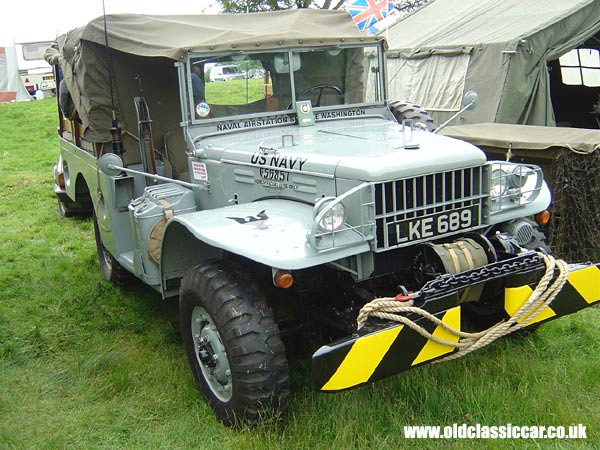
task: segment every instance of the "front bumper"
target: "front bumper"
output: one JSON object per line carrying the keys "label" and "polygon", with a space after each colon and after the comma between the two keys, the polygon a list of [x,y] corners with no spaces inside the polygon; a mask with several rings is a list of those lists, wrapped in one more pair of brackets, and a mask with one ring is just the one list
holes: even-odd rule
{"label": "front bumper", "polygon": [[[387,377],[423,364],[429,363],[455,352],[456,348],[437,343],[424,337],[412,329],[396,322],[383,322],[378,320],[369,322],[355,333],[332,344],[321,347],[312,355],[312,365],[314,388],[320,391],[331,392],[349,389]],[[567,281],[556,297],[526,328],[578,311],[600,301],[600,263],[583,265],[571,265]],[[507,318],[512,317],[529,297],[533,291],[535,284],[521,274],[515,274],[507,277],[504,295],[504,307]],[[449,307],[434,314],[446,324],[460,331],[464,312],[463,305]],[[421,317],[413,319],[435,337],[458,343],[459,339],[441,327]],[[456,304],[457,291],[443,296],[438,300],[449,304]]]}

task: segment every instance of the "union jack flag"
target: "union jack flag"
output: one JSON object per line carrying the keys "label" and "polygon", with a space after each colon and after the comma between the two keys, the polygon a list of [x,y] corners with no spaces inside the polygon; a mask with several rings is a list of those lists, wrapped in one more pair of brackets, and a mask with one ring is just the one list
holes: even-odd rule
{"label": "union jack flag", "polygon": [[386,18],[394,9],[393,4],[387,0],[355,0],[347,5],[347,9],[351,16],[354,22],[361,31],[369,30],[378,22]]}

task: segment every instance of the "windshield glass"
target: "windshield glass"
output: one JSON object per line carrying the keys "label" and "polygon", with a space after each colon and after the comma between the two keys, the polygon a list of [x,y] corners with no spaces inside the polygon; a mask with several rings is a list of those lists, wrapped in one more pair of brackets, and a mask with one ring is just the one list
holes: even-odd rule
{"label": "windshield glass", "polygon": [[303,51],[295,53],[301,62],[301,67],[294,71],[294,80],[296,96],[296,100],[310,100],[314,108],[338,105],[345,105],[371,103],[382,101],[379,76],[379,59],[375,48],[350,48],[346,49],[335,48],[324,50]]}
{"label": "windshield glass", "polygon": [[196,123],[248,115],[270,115],[293,111],[297,100],[310,100],[314,108],[338,107],[383,102],[381,85],[379,47],[313,49],[281,52],[241,53],[210,58],[200,57],[190,59],[189,90],[190,100]]}

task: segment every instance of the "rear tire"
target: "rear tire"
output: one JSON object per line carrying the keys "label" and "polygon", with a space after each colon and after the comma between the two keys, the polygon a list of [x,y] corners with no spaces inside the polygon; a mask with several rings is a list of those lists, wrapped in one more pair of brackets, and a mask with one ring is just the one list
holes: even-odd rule
{"label": "rear tire", "polygon": [[403,120],[413,120],[416,126],[417,126],[431,132],[435,130],[433,119],[429,113],[419,106],[413,103],[405,101],[393,101],[389,103],[389,108],[392,113],[400,125]]}
{"label": "rear tire", "polygon": [[289,390],[288,366],[283,343],[271,309],[265,298],[248,274],[231,268],[221,261],[210,261],[189,269],[183,277],[180,292],[180,323],[183,342],[195,380],[205,399],[220,420],[227,426],[252,426],[269,419],[279,419],[287,414]]}
{"label": "rear tire", "polygon": [[73,217],[74,214],[65,207],[64,203],[59,200],[58,201],[58,212],[61,217],[63,217],[68,218]]}
{"label": "rear tire", "polygon": [[133,278],[131,273],[124,269],[103,245],[96,216],[94,214],[93,218],[95,239],[98,258],[101,271],[105,280],[120,286],[125,286],[129,284]]}

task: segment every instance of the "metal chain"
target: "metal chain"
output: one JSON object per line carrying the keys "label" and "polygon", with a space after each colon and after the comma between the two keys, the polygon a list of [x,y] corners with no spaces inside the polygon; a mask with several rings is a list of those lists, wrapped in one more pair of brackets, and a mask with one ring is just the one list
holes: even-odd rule
{"label": "metal chain", "polygon": [[499,278],[516,273],[540,269],[544,267],[544,261],[542,257],[533,252],[528,253],[506,260],[489,264],[483,267],[455,274],[446,274],[428,282],[413,297],[422,299],[450,291],[463,289],[469,286]]}

